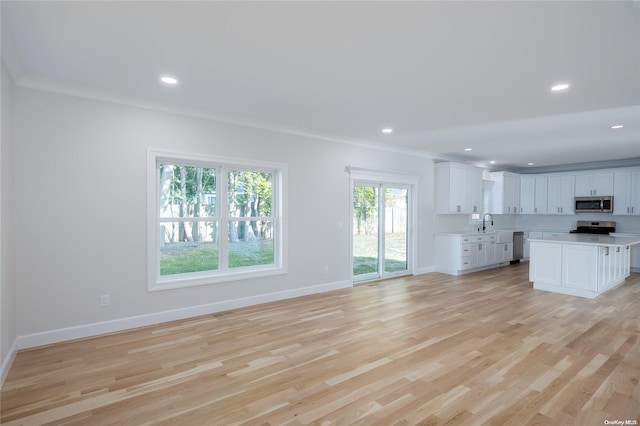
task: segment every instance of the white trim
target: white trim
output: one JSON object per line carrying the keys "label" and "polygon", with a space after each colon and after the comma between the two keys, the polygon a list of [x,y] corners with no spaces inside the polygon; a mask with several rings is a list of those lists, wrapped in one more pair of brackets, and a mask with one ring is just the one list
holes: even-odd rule
{"label": "white trim", "polygon": [[345,171],[349,173],[351,180],[356,180],[371,181],[381,183],[413,185],[417,185],[421,177],[421,176],[413,173],[398,171],[373,169],[349,166],[349,165],[345,167]]}
{"label": "white trim", "polygon": [[101,322],[59,329],[19,336],[17,342],[17,349],[26,349],[76,339],[84,338],[172,321],[199,316],[288,299],[353,287],[349,280],[269,293],[241,298],[148,314]]}
{"label": "white trim", "polygon": [[0,367],[0,389],[3,386],[6,378],[7,377],[16,355],[18,346],[18,339],[16,338],[13,342],[2,363]]}

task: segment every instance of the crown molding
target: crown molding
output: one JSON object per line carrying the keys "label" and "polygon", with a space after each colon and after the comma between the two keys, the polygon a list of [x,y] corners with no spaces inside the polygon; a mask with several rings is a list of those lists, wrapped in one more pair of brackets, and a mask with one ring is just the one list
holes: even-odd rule
{"label": "crown molding", "polygon": [[373,141],[353,139],[303,128],[276,123],[215,114],[202,110],[171,106],[166,104],[156,103],[134,98],[97,88],[90,88],[86,86],[74,84],[30,74],[24,74],[16,81],[16,85],[20,87],[111,103],[196,118],[227,124],[275,132],[355,146],[389,152],[421,157],[430,159],[435,158],[436,154],[419,150],[378,143]]}

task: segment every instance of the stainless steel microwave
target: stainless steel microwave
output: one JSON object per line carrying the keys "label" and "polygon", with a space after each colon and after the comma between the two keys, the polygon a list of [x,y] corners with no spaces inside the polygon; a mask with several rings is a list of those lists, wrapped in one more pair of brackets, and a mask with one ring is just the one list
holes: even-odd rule
{"label": "stainless steel microwave", "polygon": [[575,201],[574,210],[577,213],[585,213],[589,212],[600,213],[613,213],[613,196],[592,196],[590,197],[575,197]]}

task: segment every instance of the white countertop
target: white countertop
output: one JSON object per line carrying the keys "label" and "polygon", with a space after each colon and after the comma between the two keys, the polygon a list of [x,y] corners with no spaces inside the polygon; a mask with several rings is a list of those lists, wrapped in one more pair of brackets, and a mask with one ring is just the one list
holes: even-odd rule
{"label": "white countertop", "polygon": [[581,234],[575,233],[577,234],[569,234],[565,235],[541,238],[530,238],[529,242],[565,243],[591,245],[618,246],[623,246],[640,244],[640,236],[615,236],[605,235]]}
{"label": "white countertop", "polygon": [[496,231],[488,231],[483,233],[483,232],[478,233],[477,231],[447,231],[445,232],[438,232],[434,234],[437,235],[442,235],[463,236],[471,236],[496,235],[499,233]]}

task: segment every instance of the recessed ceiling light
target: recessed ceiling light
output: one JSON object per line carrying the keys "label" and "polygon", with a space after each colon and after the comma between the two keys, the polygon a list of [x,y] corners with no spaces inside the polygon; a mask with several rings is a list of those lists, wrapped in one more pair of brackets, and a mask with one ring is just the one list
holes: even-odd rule
{"label": "recessed ceiling light", "polygon": [[468,151],[466,152],[471,151],[472,151],[472,148],[465,148],[464,151]]}
{"label": "recessed ceiling light", "polygon": [[527,163],[528,166],[531,166],[535,164],[532,162]]}
{"label": "recessed ceiling light", "polygon": [[566,83],[563,83],[552,86],[551,89],[553,91],[560,91],[568,89],[570,86],[570,85]]}
{"label": "recessed ceiling light", "polygon": [[491,159],[490,164],[494,164],[497,162],[493,160],[492,161]]}
{"label": "recessed ceiling light", "polygon": [[382,133],[388,134],[393,132],[393,129],[391,128],[383,128],[382,131]]}
{"label": "recessed ceiling light", "polygon": [[619,129],[625,127],[622,125],[613,125],[609,127],[612,129]]}
{"label": "recessed ceiling light", "polygon": [[178,82],[176,78],[169,76],[162,76],[160,79],[163,83],[173,85],[177,84]]}

